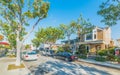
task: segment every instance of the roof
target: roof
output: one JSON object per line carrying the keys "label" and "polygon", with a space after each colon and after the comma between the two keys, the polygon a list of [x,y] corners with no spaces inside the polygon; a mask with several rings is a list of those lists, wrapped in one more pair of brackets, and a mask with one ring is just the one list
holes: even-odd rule
{"label": "roof", "polygon": [[[79,39],[77,38],[75,39],[70,40],[70,43],[79,42]],[[64,40],[66,41],[60,41],[64,43],[68,43],[68,40]]]}

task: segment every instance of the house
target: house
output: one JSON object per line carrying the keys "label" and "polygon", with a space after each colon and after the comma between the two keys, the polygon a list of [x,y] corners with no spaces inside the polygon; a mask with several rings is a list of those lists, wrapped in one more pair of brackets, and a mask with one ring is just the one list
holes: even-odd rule
{"label": "house", "polygon": [[[77,38],[75,39],[71,39],[70,42],[70,50],[72,50],[73,54],[74,54],[79,46],[78,42],[79,44],[79,39]],[[64,40],[66,41],[61,41],[63,45],[64,47],[66,43],[67,45],[69,43],[68,40]]]}
{"label": "house", "polygon": [[45,43],[47,44],[41,44],[39,48],[42,49],[48,49],[57,50],[59,49],[57,48],[62,46],[62,44],[51,44]]}
{"label": "house", "polygon": [[[105,49],[111,47],[115,46],[114,45],[114,42],[111,37],[111,28],[109,27],[102,28],[98,27],[95,27],[92,31],[91,33],[88,33],[83,36],[82,35],[82,40],[80,41],[75,41],[77,42],[74,41],[73,43],[71,42],[72,47],[73,45],[77,45],[73,47],[75,47],[82,44],[86,45],[86,47],[87,51],[91,54],[96,54],[96,51],[99,50]],[[63,42],[66,43],[68,42]]]}

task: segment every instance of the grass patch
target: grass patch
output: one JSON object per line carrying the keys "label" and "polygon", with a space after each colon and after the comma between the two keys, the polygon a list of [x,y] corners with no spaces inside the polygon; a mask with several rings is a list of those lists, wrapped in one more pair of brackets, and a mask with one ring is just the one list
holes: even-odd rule
{"label": "grass patch", "polygon": [[17,56],[7,56],[10,58],[15,58]]}
{"label": "grass patch", "polygon": [[9,64],[8,66],[8,70],[12,70],[21,68],[25,68],[24,64],[19,65],[21,66],[17,66],[14,64]]}

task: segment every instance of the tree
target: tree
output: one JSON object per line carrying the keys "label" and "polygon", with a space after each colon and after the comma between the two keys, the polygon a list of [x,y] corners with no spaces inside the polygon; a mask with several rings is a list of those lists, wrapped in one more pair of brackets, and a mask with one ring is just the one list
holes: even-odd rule
{"label": "tree", "polygon": [[[32,40],[37,39],[39,41],[35,41],[41,43],[46,43],[47,41],[46,31],[45,28],[39,28],[37,32],[35,32],[35,38]],[[34,42],[33,43],[34,45]]]}
{"label": "tree", "polygon": [[45,31],[47,38],[47,42],[54,43],[59,39],[62,39],[63,37],[63,31],[58,28],[53,27],[49,27],[47,28],[46,29],[46,33]]}
{"label": "tree", "polygon": [[[1,9],[0,14],[2,26],[4,24],[6,24],[12,28],[11,30],[16,34],[16,43],[17,53],[16,62],[16,66],[19,66],[21,62],[20,61],[20,50],[22,49],[24,41],[27,39],[30,34],[31,33],[32,33],[34,29],[38,24],[41,20],[47,17],[47,13],[49,9],[49,3],[42,0],[1,0],[0,3],[0,11]],[[21,29],[28,28],[26,27],[31,25],[32,27],[29,33],[25,34],[27,35],[25,36],[21,39],[20,38],[21,34],[20,33],[24,31]],[[34,24],[33,25],[29,22],[32,21],[34,21]]]}
{"label": "tree", "polygon": [[[85,20],[82,16],[81,14],[80,17],[76,20],[78,21],[71,21],[70,25],[71,27],[77,35],[78,39],[76,39],[80,42],[84,42],[85,34],[87,34],[91,32],[92,32],[92,31],[94,27],[89,21],[90,20]],[[73,50],[75,51],[76,49],[76,45],[75,45]]]}
{"label": "tree", "polygon": [[110,26],[115,25],[118,23],[116,22],[120,20],[120,1],[118,0],[108,0],[104,2],[100,5],[100,11],[99,9],[98,14],[102,16],[104,18],[100,21],[103,22],[107,25]]}
{"label": "tree", "polygon": [[30,45],[28,44],[26,45],[25,46],[26,51],[28,49],[30,49]]}
{"label": "tree", "polygon": [[95,25],[93,25],[88,21],[90,20],[85,20],[82,16],[81,14],[80,17],[76,20],[78,21],[72,21],[70,25],[72,25],[70,26],[74,28],[74,32],[76,32],[78,36],[80,42],[83,42],[84,36],[85,34],[89,33],[93,30],[94,26]]}
{"label": "tree", "polygon": [[36,49],[40,46],[41,41],[37,38],[34,38],[32,41],[33,45],[37,48]]}
{"label": "tree", "polygon": [[79,48],[78,53],[82,55],[86,55],[88,51],[86,50],[86,46],[84,45],[80,45]]}
{"label": "tree", "polygon": [[50,27],[46,28],[46,30],[47,41],[50,45],[50,50],[52,45],[53,44],[59,39],[63,39],[64,38],[63,34],[64,35],[63,31],[61,29],[53,27]]}
{"label": "tree", "polygon": [[71,24],[67,25],[63,24],[60,24],[60,29],[64,32],[64,36],[67,36],[69,46],[70,44],[70,38],[71,36],[74,32],[73,28],[69,25]]}
{"label": "tree", "polygon": [[[6,38],[9,42],[12,49],[16,49],[16,34],[14,30],[16,27],[15,23],[14,26],[11,26],[6,23],[2,23],[2,21],[0,22],[1,32]],[[26,31],[25,33],[25,28],[22,28],[22,32],[20,32],[20,36],[21,34],[20,39],[21,41],[23,37],[23,36],[28,33]]]}
{"label": "tree", "polygon": [[[37,42],[40,44],[41,43],[49,43],[50,45],[54,43],[59,39],[62,39],[63,37],[63,31],[58,28],[52,27],[46,27],[48,28],[44,28],[38,29],[38,33],[37,31],[35,35],[35,39],[39,39],[38,40]],[[51,46],[50,47],[51,49]]]}

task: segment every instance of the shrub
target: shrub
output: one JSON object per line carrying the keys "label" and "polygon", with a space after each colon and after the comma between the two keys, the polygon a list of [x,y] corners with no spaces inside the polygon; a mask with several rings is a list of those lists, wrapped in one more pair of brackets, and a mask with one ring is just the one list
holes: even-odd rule
{"label": "shrub", "polygon": [[63,51],[67,52],[71,52],[71,50],[69,49],[64,49],[64,47],[59,47],[57,52],[65,52]]}
{"label": "shrub", "polygon": [[114,55],[115,51],[114,52],[114,48],[110,48],[108,49],[109,53],[110,54]]}
{"label": "shrub", "polygon": [[98,53],[98,55],[102,56],[106,56],[107,54],[107,50],[100,50],[96,53]]}
{"label": "shrub", "polygon": [[64,50],[67,52],[71,52],[71,50]]}
{"label": "shrub", "polygon": [[119,64],[120,62],[120,57],[116,56],[115,57],[115,62],[116,60]]}
{"label": "shrub", "polygon": [[70,45],[69,44],[65,44],[62,48],[64,49],[62,50],[70,50]]}
{"label": "shrub", "polygon": [[74,53],[78,55],[80,53],[78,51]]}
{"label": "shrub", "polygon": [[87,53],[86,46],[84,45],[80,45],[78,49],[78,53],[81,54],[87,55]]}
{"label": "shrub", "polygon": [[107,60],[110,61],[115,61],[115,56],[111,54],[108,54],[107,56]]}
{"label": "shrub", "polygon": [[64,52],[64,51],[63,47],[58,47],[58,51],[56,52]]}
{"label": "shrub", "polygon": [[84,59],[88,58],[87,57],[87,55],[82,55],[84,54],[80,55],[77,57]]}
{"label": "shrub", "polygon": [[101,61],[102,62],[106,61],[106,58],[101,56],[99,56],[94,59],[97,61]]}

